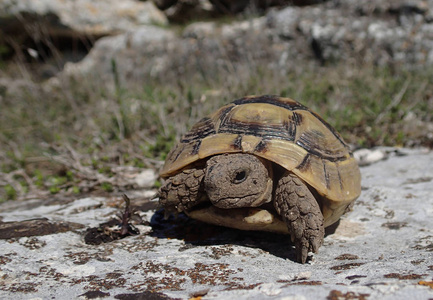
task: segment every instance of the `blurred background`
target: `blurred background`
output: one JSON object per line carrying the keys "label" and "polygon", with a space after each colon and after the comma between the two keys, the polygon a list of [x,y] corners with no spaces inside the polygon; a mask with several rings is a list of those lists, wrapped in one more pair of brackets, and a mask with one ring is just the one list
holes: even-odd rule
{"label": "blurred background", "polygon": [[223,104],[247,95],[273,94],[293,98],[314,110],[339,131],[353,149],[385,146],[433,148],[433,0],[362,1],[358,0],[159,0],[149,1],[127,0],[2,0],[0,4],[0,201],[29,199],[36,197],[74,197],[85,194],[114,194],[137,189],[155,189],[160,185],[157,174],[167,153],[177,140],[198,120]]}

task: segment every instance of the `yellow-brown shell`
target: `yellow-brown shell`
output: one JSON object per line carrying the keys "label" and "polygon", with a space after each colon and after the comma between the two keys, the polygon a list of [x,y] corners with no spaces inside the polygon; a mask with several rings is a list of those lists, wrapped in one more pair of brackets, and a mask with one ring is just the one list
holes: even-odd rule
{"label": "yellow-brown shell", "polygon": [[325,220],[325,226],[332,224],[343,214],[347,206],[359,196],[361,191],[361,178],[358,166],[347,145],[336,131],[319,116],[295,100],[273,96],[249,96],[235,101],[222,107],[210,116],[202,119],[197,123],[191,129],[172,150],[168,155],[160,175],[165,178],[175,174],[180,170],[197,161],[217,154],[228,153],[250,153],[269,160],[294,173],[311,186],[323,197],[322,210]]}

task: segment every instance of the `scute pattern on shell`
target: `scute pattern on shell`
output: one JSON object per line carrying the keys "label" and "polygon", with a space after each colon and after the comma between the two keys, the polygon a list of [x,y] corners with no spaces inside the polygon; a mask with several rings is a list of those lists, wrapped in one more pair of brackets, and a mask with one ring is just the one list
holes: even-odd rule
{"label": "scute pattern on shell", "polygon": [[291,171],[314,188],[320,194],[326,199],[322,204],[322,208],[326,224],[331,224],[339,218],[349,204],[360,195],[360,173],[356,161],[352,156],[347,145],[336,131],[319,116],[295,100],[273,96],[249,96],[235,101],[221,108],[209,117],[204,118],[194,125],[191,129],[171,151],[161,172],[161,177],[168,177],[178,172],[190,164],[213,155],[224,153],[251,153],[271,161]]}

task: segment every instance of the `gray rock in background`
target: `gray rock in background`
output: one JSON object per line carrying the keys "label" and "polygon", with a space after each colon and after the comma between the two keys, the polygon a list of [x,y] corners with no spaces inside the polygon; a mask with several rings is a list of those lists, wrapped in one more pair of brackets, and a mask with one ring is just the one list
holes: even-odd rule
{"label": "gray rock in background", "polygon": [[[151,76],[165,72],[170,68],[170,55],[172,51],[176,51],[173,44],[177,39],[174,33],[170,30],[150,25],[146,25],[128,33],[102,38],[98,40],[93,48],[87,56],[80,63],[67,63],[61,77],[68,77],[72,76],[77,78],[88,77],[92,78],[93,82],[98,83],[105,82],[107,87],[114,87],[115,71],[122,85],[129,81],[136,81],[142,79],[143,72],[147,72]],[[113,70],[113,62],[116,66],[116,71]],[[54,78],[51,82],[54,82],[58,79]],[[171,50],[169,53],[167,49]]]}
{"label": "gray rock in background", "polygon": [[29,70],[39,78],[46,79],[52,77],[63,69],[65,62],[77,62],[84,58],[96,40],[104,36],[111,36],[130,31],[140,30],[141,26],[148,25],[164,26],[168,24],[166,16],[150,1],[145,2],[133,0],[75,0],[71,1],[53,0],[1,0],[0,5],[0,60],[8,61],[12,58],[19,64],[26,65],[30,63]]}
{"label": "gray rock in background", "polygon": [[[264,49],[256,46],[258,41],[262,43],[267,40],[267,35],[261,34],[265,27],[265,20],[261,18],[250,21],[238,22],[234,25],[223,25],[222,27],[208,26],[213,23],[201,23],[192,30],[187,26],[184,36],[177,36],[173,31],[152,26],[146,26],[134,31],[112,37],[101,38],[83,60],[77,63],[67,63],[62,73],[50,82],[55,82],[72,77],[77,79],[86,78],[92,82],[101,84],[108,88],[112,88],[115,76],[123,87],[140,84],[149,79],[158,79],[165,82],[174,81],[183,76],[199,76],[212,78],[214,76],[226,76],[229,69],[238,71],[244,69],[246,73],[250,72],[259,61],[260,56],[266,61],[270,60],[274,55],[269,54],[274,51],[273,47]],[[112,67],[114,61],[116,65],[116,76],[113,72]],[[199,34],[204,38],[196,38]]]}
{"label": "gray rock in background", "polygon": [[[92,1],[86,0],[64,1],[58,0],[3,0],[0,6],[0,23],[5,31],[10,32],[16,25],[16,30],[29,30],[32,22],[39,22],[39,26],[46,30],[45,34],[54,35],[65,34],[66,31],[75,32],[83,35],[92,36],[104,36],[135,29],[141,25],[150,24],[154,24],[167,25],[167,20],[163,13],[157,9],[155,5],[150,1],[146,2],[127,0],[118,1],[114,0],[94,0]],[[25,32],[11,32],[11,34],[22,34]]]}
{"label": "gray rock in background", "polygon": [[107,70],[115,59],[117,66],[118,78],[125,86],[142,82],[148,79],[170,80],[172,78],[197,74],[205,78],[234,73],[233,78],[242,71],[250,73],[265,66],[270,69],[283,74],[288,72],[301,61],[316,61],[323,63],[340,61],[350,63],[370,63],[382,65],[402,65],[412,68],[433,64],[433,25],[432,21],[433,1],[423,1],[401,2],[377,1],[373,3],[366,1],[352,1],[348,2],[330,1],[320,5],[300,7],[289,7],[279,10],[271,10],[265,16],[243,21],[236,21],[226,24],[220,24],[213,22],[198,22],[188,26],[178,35],[169,29],[164,29],[163,37],[158,41],[154,40],[152,30],[159,33],[162,29],[156,28],[147,30],[148,37],[132,45],[128,43],[119,44],[119,40],[127,40],[143,34],[138,29],[116,37],[107,37],[98,42],[87,57],[81,62],[67,64],[61,78],[74,77],[78,78],[87,77],[93,81],[105,84],[112,82],[106,78],[114,76]]}
{"label": "gray rock in background", "polygon": [[[324,64],[338,61],[357,64],[368,63],[419,68],[433,64],[433,0],[391,1],[312,1],[320,4],[305,6],[289,6],[269,9],[259,17],[222,23],[218,21],[196,22],[186,27],[162,28],[157,25],[167,24],[167,17],[150,1],[111,1],[5,0],[0,3],[0,43],[8,45],[12,52],[31,61],[41,61],[49,64],[40,71],[42,78],[53,77],[58,71],[64,69],[59,79],[74,77],[78,80],[89,80],[108,86],[113,86],[112,62],[117,64],[116,75],[123,87],[152,79],[165,81],[184,76],[201,76],[207,80],[220,74],[231,74],[234,79],[242,72],[250,73],[265,68],[284,74],[289,73],[294,67],[313,62]],[[167,1],[175,6],[180,3],[190,6],[189,11],[180,10],[179,14],[191,21],[201,13],[194,13],[205,1],[183,1]],[[102,37],[101,42],[94,43]]]}
{"label": "gray rock in background", "polygon": [[432,23],[433,1],[429,1],[335,1],[325,5],[305,8],[291,7],[272,13],[268,14],[268,20],[276,30],[279,35],[284,38],[295,39],[301,36],[305,37],[311,44],[312,49],[319,60],[324,61],[372,62],[382,65],[392,63],[406,65],[433,64],[433,44]]}
{"label": "gray rock in background", "polygon": [[[138,296],[164,299],[164,295],[184,299],[194,296],[201,296],[206,299],[433,299],[433,151],[400,149],[396,155],[389,155],[386,160],[361,168],[363,192],[351,212],[343,217],[335,232],[328,235],[323,246],[308,264],[302,265],[294,262],[294,250],[287,237],[265,233],[245,232],[205,225],[181,216],[177,220],[171,219],[164,221],[161,212],[154,213],[153,201],[136,199],[141,208],[140,215],[149,222],[136,226],[142,234],[98,245],[84,244],[85,229],[78,229],[77,223],[91,228],[105,222],[121,210],[121,200],[116,198],[85,198],[67,202],[46,201],[10,202],[0,204],[0,216],[3,222],[19,221],[42,217],[51,223],[75,224],[69,231],[47,235],[0,240],[0,299],[14,298],[18,299],[41,298],[71,299],[83,295],[82,299],[97,296],[108,299]],[[0,228],[10,223],[0,223]]]}

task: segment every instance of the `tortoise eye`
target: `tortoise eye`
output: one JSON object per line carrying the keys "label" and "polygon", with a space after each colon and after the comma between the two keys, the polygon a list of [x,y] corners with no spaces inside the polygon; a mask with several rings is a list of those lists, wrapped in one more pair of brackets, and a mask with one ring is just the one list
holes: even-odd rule
{"label": "tortoise eye", "polygon": [[236,171],[235,177],[233,183],[237,184],[241,183],[246,180],[247,176],[247,175],[246,171],[238,171],[237,173]]}

